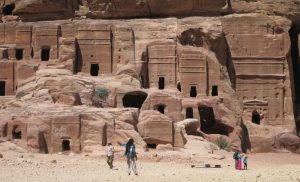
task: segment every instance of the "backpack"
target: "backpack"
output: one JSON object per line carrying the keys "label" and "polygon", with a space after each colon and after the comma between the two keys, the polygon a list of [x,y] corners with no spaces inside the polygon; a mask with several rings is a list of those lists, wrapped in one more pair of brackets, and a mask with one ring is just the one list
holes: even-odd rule
{"label": "backpack", "polygon": [[235,152],[233,155],[233,159],[238,159],[238,152]]}
{"label": "backpack", "polygon": [[128,157],[132,157],[132,158],[136,156],[135,147],[136,146],[132,145],[129,147],[128,156]]}

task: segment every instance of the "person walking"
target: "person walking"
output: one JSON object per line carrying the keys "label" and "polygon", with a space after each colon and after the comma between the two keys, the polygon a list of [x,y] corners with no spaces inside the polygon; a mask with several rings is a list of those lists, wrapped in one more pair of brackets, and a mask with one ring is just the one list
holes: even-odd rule
{"label": "person walking", "polygon": [[111,170],[113,167],[114,153],[115,152],[114,148],[111,143],[108,143],[107,152],[107,163],[109,166]]}
{"label": "person walking", "polygon": [[134,141],[131,137],[131,139],[129,139],[126,145],[125,155],[127,159],[128,171],[128,175],[132,174],[131,173],[131,171],[136,175],[138,175],[137,168],[136,170],[136,165],[135,161],[137,160],[137,157],[135,149]]}

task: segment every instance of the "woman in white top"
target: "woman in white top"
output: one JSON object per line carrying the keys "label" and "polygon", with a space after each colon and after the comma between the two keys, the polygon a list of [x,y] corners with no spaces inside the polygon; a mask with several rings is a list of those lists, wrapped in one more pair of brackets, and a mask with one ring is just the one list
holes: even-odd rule
{"label": "woman in white top", "polygon": [[111,170],[113,167],[114,153],[115,152],[114,148],[111,143],[108,143],[107,152],[107,163],[109,166]]}

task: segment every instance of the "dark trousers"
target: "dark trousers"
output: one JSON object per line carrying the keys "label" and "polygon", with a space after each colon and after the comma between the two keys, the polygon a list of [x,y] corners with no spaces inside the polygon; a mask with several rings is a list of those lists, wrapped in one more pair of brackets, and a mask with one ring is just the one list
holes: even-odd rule
{"label": "dark trousers", "polygon": [[244,163],[244,170],[247,170],[247,163]]}
{"label": "dark trousers", "polygon": [[113,155],[111,156],[107,156],[107,163],[111,169],[113,168],[113,164],[114,156]]}

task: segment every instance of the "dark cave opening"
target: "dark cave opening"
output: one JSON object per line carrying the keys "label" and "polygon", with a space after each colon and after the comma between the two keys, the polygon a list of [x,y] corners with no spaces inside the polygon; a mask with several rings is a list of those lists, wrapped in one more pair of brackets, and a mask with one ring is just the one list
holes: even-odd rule
{"label": "dark cave opening", "polygon": [[12,133],[13,139],[21,139],[22,137],[21,127],[17,125],[16,125],[12,127],[14,128],[13,129]]}
{"label": "dark cave opening", "polygon": [[41,60],[44,61],[49,61],[50,57],[50,47],[45,46],[47,47],[42,47],[41,54]]}
{"label": "dark cave opening", "polygon": [[70,151],[70,140],[63,140],[62,143],[62,151]]}
{"label": "dark cave opening", "polygon": [[217,121],[215,118],[214,112],[212,107],[202,106],[198,107],[198,108],[200,116],[200,130],[205,133],[208,134],[216,134],[227,135],[227,136],[234,130],[231,127]]}
{"label": "dark cave opening", "polygon": [[13,11],[15,8],[15,4],[13,3],[11,4],[6,5],[2,8],[2,12],[4,16],[8,15],[12,15]]}
{"label": "dark cave opening", "polygon": [[197,87],[195,86],[191,86],[190,93],[190,97],[197,97]]}
{"label": "dark cave opening", "polygon": [[202,131],[206,133],[210,133],[214,126],[216,121],[215,120],[213,108],[211,107],[210,107],[203,106],[198,108],[200,116],[200,123],[201,129],[200,127],[201,131]]}
{"label": "dark cave opening", "polygon": [[261,118],[259,114],[255,109],[252,113],[252,123],[259,125],[260,125]]}
{"label": "dark cave opening", "polygon": [[177,89],[180,93],[182,91],[181,87],[181,83],[179,81],[177,85]]}
{"label": "dark cave opening", "polygon": [[193,118],[193,108],[189,108],[191,107],[187,108],[186,109],[186,119]]}
{"label": "dark cave opening", "polygon": [[218,86],[212,86],[212,91],[211,95],[214,96],[218,96]]}
{"label": "dark cave opening", "polygon": [[141,108],[148,95],[147,93],[141,92],[133,92],[129,93],[125,94],[125,95],[122,100],[123,100],[123,106],[126,107]]}
{"label": "dark cave opening", "polygon": [[157,144],[147,144],[147,148],[156,149],[157,148]]}
{"label": "dark cave opening", "polygon": [[298,24],[293,24],[289,32],[290,36],[291,44],[291,55],[293,71],[294,83],[294,89],[295,93],[294,98],[294,112],[296,123],[297,133],[300,133],[300,124],[298,121],[297,123],[297,118],[299,118],[300,114],[300,95],[297,93],[300,93],[300,65],[299,60],[300,62],[299,43],[300,25]]}
{"label": "dark cave opening", "polygon": [[0,81],[0,96],[5,96],[5,92],[6,88],[5,89],[6,83],[5,81]]}
{"label": "dark cave opening", "polygon": [[16,49],[16,53],[15,56],[17,60],[22,60],[23,58],[23,49]]}
{"label": "dark cave opening", "polygon": [[166,106],[162,104],[161,104],[154,106],[154,110],[156,110],[160,112],[161,114],[165,114],[165,108]]}
{"label": "dark cave opening", "polygon": [[93,76],[98,76],[99,72],[99,64],[91,64],[90,71],[90,75]]}
{"label": "dark cave opening", "polygon": [[165,88],[165,78],[163,77],[159,77],[159,81],[158,86],[159,84],[159,89],[162,90]]}

